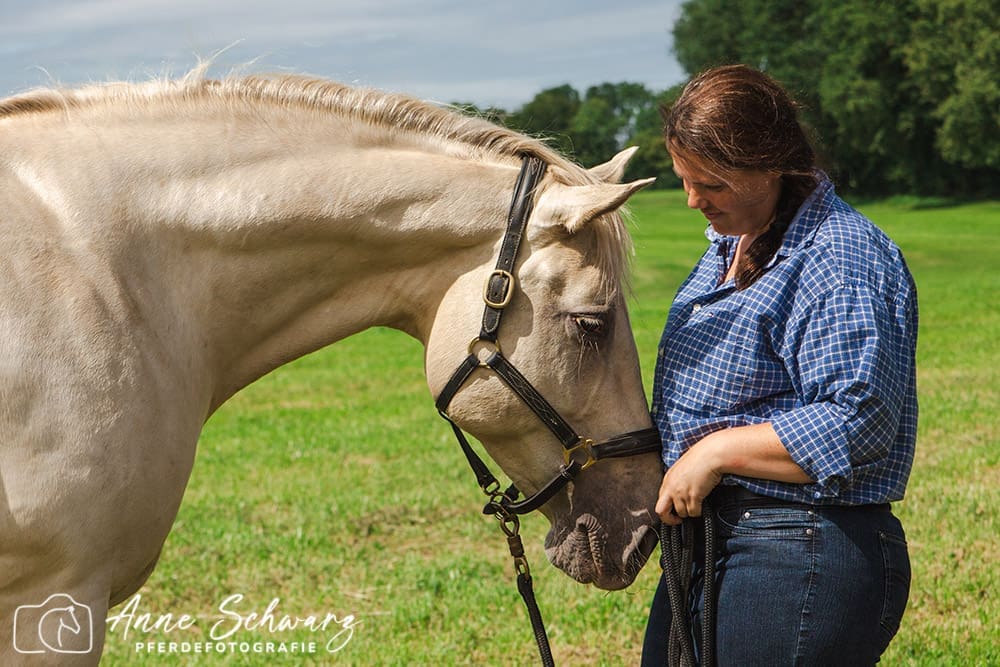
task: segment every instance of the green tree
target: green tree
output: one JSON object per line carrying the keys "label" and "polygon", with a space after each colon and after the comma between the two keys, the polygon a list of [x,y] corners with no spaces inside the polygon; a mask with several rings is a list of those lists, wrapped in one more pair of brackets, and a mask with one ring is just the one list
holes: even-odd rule
{"label": "green tree", "polygon": [[935,146],[945,160],[970,169],[1000,169],[1000,25],[1000,7],[995,0],[916,0],[910,40],[902,49],[905,64],[922,98],[931,108],[931,116],[936,121]]}
{"label": "green tree", "polygon": [[640,145],[640,151],[630,164],[628,176],[634,178],[658,176],[658,184],[672,181],[669,159],[662,145],[662,125],[656,108],[665,100],[641,84],[630,82],[600,84],[589,88],[583,98],[568,84],[544,90],[519,109],[507,114],[494,110],[491,117],[517,130],[548,139],[552,145],[587,168],[608,160],[617,152],[630,145]]}
{"label": "green tree", "polygon": [[618,150],[617,136],[620,122],[613,109],[603,98],[591,96],[584,100],[571,121],[569,131],[572,147],[572,156],[581,164],[588,167],[606,161]]}
{"label": "green tree", "polygon": [[618,151],[634,142],[639,116],[655,108],[656,96],[644,86],[637,83],[623,82],[619,83],[604,83],[588,88],[585,98],[571,124],[571,137],[573,141],[575,157],[582,165],[591,166],[605,161]]}
{"label": "green tree", "polygon": [[569,84],[543,90],[530,101],[508,116],[506,120],[507,125],[522,132],[547,139],[554,147],[565,153],[572,152],[572,143],[570,137],[570,130],[573,118],[581,106],[580,94]]}
{"label": "green tree", "polygon": [[735,63],[744,63],[767,71],[780,80],[795,94],[800,102],[811,107],[816,101],[815,68],[824,58],[827,47],[813,38],[816,29],[818,0],[695,0],[685,4],[673,31],[675,54],[686,71],[693,75],[712,66]]}
{"label": "green tree", "polygon": [[626,171],[625,180],[632,180],[653,176],[657,177],[656,188],[680,187],[680,181],[672,171],[672,162],[664,144],[662,108],[668,108],[680,94],[683,86],[678,85],[656,96],[653,103],[645,107],[637,114],[633,134],[625,143],[638,146],[639,150],[630,162]]}
{"label": "green tree", "polygon": [[1000,191],[1000,45],[1000,11],[995,0],[897,0],[893,2],[864,0],[689,0],[674,28],[675,50],[679,61],[691,75],[713,65],[740,62],[769,71],[804,105],[803,120],[814,128],[825,164],[845,189],[868,193],[910,192],[927,195],[996,194]]}
{"label": "green tree", "polygon": [[642,84],[629,82],[605,83],[587,89],[586,100],[597,99],[603,100],[610,108],[616,120],[615,135],[616,146],[621,149],[631,135],[635,134],[639,117],[649,110],[655,108],[656,102],[656,95]]}
{"label": "green tree", "polygon": [[819,25],[816,38],[824,43],[842,45],[828,53],[817,71],[820,124],[827,152],[834,162],[841,181],[852,190],[864,192],[916,192],[942,189],[939,177],[945,170],[943,162],[933,149],[933,128],[929,125],[930,109],[920,98],[917,90],[908,77],[902,51],[908,39],[911,9],[907,2],[883,3],[876,7],[865,0],[827,0],[819,10]]}

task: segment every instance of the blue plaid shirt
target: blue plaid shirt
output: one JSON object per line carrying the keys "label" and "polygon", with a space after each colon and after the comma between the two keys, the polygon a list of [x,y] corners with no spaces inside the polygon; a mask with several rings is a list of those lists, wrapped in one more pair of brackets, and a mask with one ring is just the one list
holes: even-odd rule
{"label": "blue plaid shirt", "polygon": [[766,273],[748,288],[738,292],[732,280],[719,284],[734,256],[737,238],[720,236],[708,227],[711,245],[677,293],[660,344],[654,380],[652,414],[662,436],[664,464],[672,465],[686,449],[713,431],[730,427],[770,422],[793,459],[816,483],[800,485],[726,475],[723,484],[738,484],[760,494],[802,503],[844,505],[882,503],[902,499],[912,464],[917,423],[915,353],[917,330],[916,288],[899,249],[882,231],[838,197],[826,177],[798,211]]}

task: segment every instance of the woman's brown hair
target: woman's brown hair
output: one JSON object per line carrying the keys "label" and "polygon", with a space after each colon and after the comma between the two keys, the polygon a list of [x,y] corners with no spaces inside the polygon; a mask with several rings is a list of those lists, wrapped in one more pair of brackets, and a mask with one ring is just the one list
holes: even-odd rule
{"label": "woman's brown hair", "polygon": [[738,170],[757,170],[780,174],[782,187],[774,218],[765,232],[755,239],[744,254],[736,273],[737,289],[747,288],[764,273],[764,268],[780,247],[783,236],[799,207],[817,185],[815,152],[798,119],[798,106],[778,82],[766,74],[743,65],[728,65],[710,69],[691,79],[672,107],[660,109],[665,121],[664,136],[670,153],[693,156],[721,174]]}

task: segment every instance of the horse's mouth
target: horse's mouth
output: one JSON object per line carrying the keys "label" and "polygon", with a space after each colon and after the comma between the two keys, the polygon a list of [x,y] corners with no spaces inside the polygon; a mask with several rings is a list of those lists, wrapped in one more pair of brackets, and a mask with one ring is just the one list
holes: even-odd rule
{"label": "horse's mouth", "polygon": [[633,582],[657,544],[657,535],[654,526],[643,525],[634,529],[630,540],[618,555],[609,552],[607,533],[596,518],[586,513],[577,519],[575,528],[567,533],[556,545],[550,545],[554,530],[546,540],[546,554],[551,563],[580,583],[591,584],[604,590],[617,590],[627,587]]}
{"label": "horse's mouth", "polygon": [[624,556],[624,573],[626,581],[625,586],[630,585],[638,575],[659,542],[657,527],[649,525],[644,525],[637,530],[630,545],[626,550]]}

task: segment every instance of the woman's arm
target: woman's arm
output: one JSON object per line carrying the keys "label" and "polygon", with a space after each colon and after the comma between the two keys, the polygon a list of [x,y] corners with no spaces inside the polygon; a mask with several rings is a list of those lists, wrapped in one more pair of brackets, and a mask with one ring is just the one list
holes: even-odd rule
{"label": "woman's arm", "polygon": [[720,430],[707,436],[688,449],[666,473],[661,484],[656,511],[666,525],[680,524],[682,518],[701,515],[702,501],[719,483],[724,474],[728,474],[798,484],[815,482],[794,461],[769,422]]}

